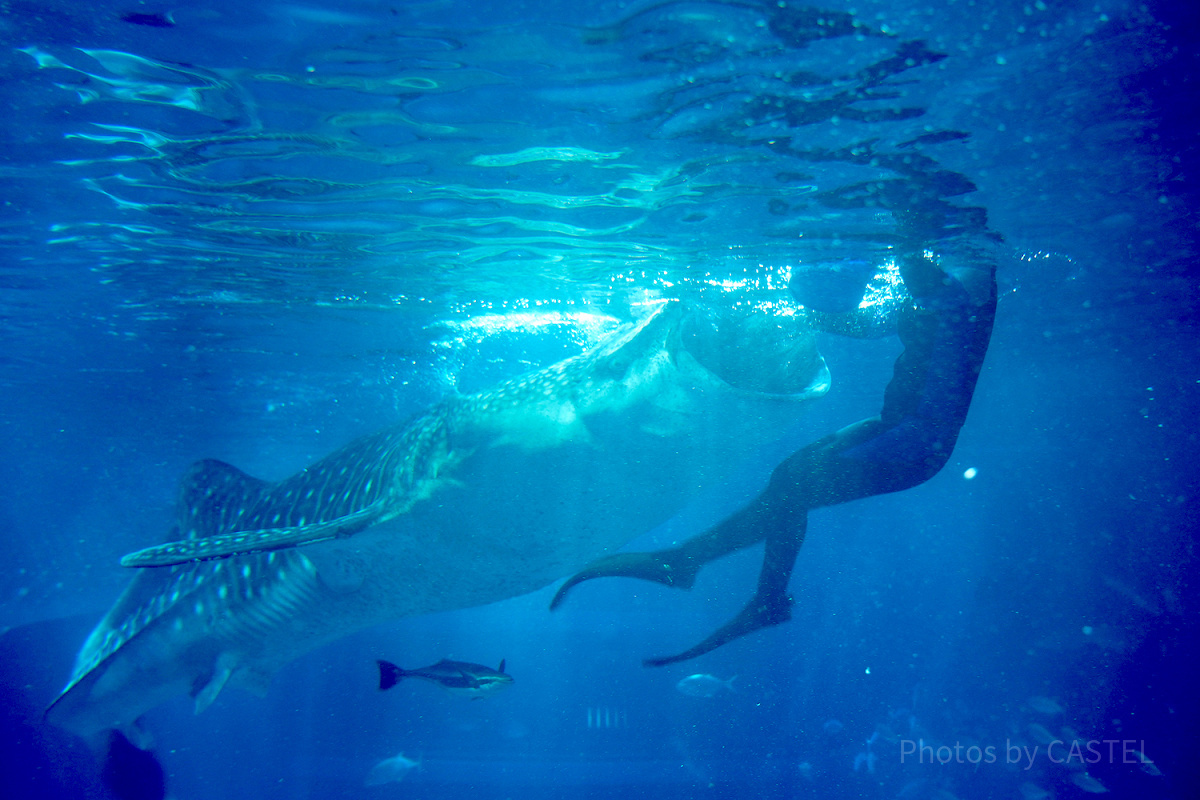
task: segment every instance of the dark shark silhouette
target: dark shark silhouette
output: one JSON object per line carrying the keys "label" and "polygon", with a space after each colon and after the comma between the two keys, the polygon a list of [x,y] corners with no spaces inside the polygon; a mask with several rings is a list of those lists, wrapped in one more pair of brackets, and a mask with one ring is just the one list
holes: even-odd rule
{"label": "dark shark silhouette", "polygon": [[430,666],[408,670],[384,660],[376,661],[380,671],[379,690],[385,691],[395,686],[398,682],[407,678],[417,678],[437,684],[448,691],[477,699],[485,697],[511,685],[515,680],[505,672],[505,660],[500,661],[498,668],[493,669],[478,664],[444,659]]}
{"label": "dark shark silhouette", "polygon": [[640,323],[617,331],[588,352],[474,395],[451,397],[405,424],[359,439],[285,480],[269,484],[215,459],[197,462],[180,482],[177,523],[166,543],[128,555],[122,562],[138,569],[130,585],[84,643],[68,685],[46,713],[49,720],[82,733],[123,726],[174,695],[189,693],[201,711],[229,684],[262,691],[279,668],[302,653],[361,628],[406,616],[476,606],[536,590],[572,573],[667,519],[689,500],[722,484],[748,456],[795,424],[799,405],[828,391],[829,375],[806,326],[792,316],[759,313],[715,314],[668,302]]}

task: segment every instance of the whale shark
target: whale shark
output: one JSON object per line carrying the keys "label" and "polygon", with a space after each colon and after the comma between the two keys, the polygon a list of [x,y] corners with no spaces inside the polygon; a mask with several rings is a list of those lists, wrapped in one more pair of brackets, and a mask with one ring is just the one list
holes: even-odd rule
{"label": "whale shark", "polygon": [[47,710],[47,720],[85,736],[128,725],[150,709],[182,693],[192,696],[198,714],[229,685],[264,693],[273,675],[289,661],[351,632],[394,619],[487,604],[544,588],[664,522],[694,498],[715,491],[761,448],[796,426],[801,407],[829,391],[830,375],[804,320],[793,314],[707,307],[671,301],[610,334],[587,351],[477,393],[448,397],[412,419],[358,439],[280,482],[263,481],[211,458],[194,464],[180,481],[175,524],[163,542],[127,555],[121,563],[134,572],[128,586],[83,644],[67,685]]}

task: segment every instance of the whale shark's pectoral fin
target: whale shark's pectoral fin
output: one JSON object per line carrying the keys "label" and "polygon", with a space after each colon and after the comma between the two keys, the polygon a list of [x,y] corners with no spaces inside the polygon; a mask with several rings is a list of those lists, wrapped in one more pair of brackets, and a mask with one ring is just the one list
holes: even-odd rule
{"label": "whale shark's pectoral fin", "polygon": [[560,606],[571,589],[584,581],[605,577],[628,577],[655,582],[670,587],[690,590],[703,563],[688,557],[677,549],[652,552],[615,553],[594,561],[563,583],[552,599],[549,607],[552,612]]}
{"label": "whale shark's pectoral fin", "polygon": [[237,665],[237,658],[229,653],[222,653],[217,658],[212,675],[194,692],[195,713],[199,714],[209,707],[215,700],[228,681]]}
{"label": "whale shark's pectoral fin", "polygon": [[645,659],[644,666],[661,666],[695,658],[743,636],[788,621],[791,617],[792,598],[786,593],[792,571],[807,530],[807,515],[803,509],[783,507],[781,513],[762,513],[763,509],[751,506],[715,527],[674,548],[652,552],[612,554],[593,562],[564,582],[551,601],[550,610],[558,609],[569,591],[581,582],[602,577],[626,577],[650,581],[674,588],[691,589],[701,567],[716,559],[764,539],[765,546],[756,593],[739,614],[700,643],[676,655]]}
{"label": "whale shark's pectoral fin", "polygon": [[[739,614],[700,643],[676,655],[642,660],[645,666],[661,666],[695,658],[754,631],[780,624],[790,619],[792,600],[781,587],[785,587],[792,568],[786,561],[789,541],[766,555],[758,592]],[[673,588],[691,589],[698,572],[705,562],[687,556],[684,552],[676,549],[645,553],[617,553],[598,560],[567,580],[551,600],[550,609],[554,610],[561,605],[568,591],[581,582],[599,577],[625,577],[651,581]]]}
{"label": "whale shark's pectoral fin", "polygon": [[208,537],[181,540],[143,549],[122,557],[121,565],[125,567],[160,567],[296,547],[339,538],[346,538],[380,521],[383,515],[384,503],[378,501],[361,510],[335,519],[298,526],[240,531]]}
{"label": "whale shark's pectoral fin", "polygon": [[[789,509],[766,530],[763,561],[755,594],[739,614],[700,643],[676,655],[642,660],[645,666],[661,666],[695,658],[743,636],[790,620],[793,601],[787,590],[796,559],[805,537],[807,528],[807,513],[793,509]],[[735,536],[730,536],[734,544],[738,543]]]}
{"label": "whale shark's pectoral fin", "polygon": [[678,654],[672,656],[643,659],[643,666],[661,666],[692,659],[709,652],[729,642],[753,632],[789,621],[791,616],[792,597],[775,591],[755,596],[743,609],[739,614],[700,643]]}

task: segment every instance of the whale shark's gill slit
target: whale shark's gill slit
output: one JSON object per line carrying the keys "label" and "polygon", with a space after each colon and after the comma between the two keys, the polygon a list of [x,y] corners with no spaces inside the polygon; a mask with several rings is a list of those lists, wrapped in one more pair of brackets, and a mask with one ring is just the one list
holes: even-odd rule
{"label": "whale shark's gill slit", "polygon": [[[252,558],[257,568],[252,570],[252,579],[240,579],[241,571],[231,571],[231,582],[241,582],[242,586],[235,586],[235,595],[247,599],[234,603],[230,613],[219,624],[221,640],[231,644],[262,643],[265,638],[278,631],[317,599],[318,583],[315,570],[307,557],[296,553],[280,553],[281,561],[278,569],[268,570],[265,555]],[[251,592],[247,595],[236,592],[239,588]]]}

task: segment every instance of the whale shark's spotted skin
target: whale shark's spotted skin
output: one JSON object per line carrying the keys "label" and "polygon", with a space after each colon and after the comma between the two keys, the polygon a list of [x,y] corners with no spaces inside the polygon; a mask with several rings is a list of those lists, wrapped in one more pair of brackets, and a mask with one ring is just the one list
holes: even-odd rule
{"label": "whale shark's spotted skin", "polygon": [[237,476],[214,480],[205,478],[196,498],[181,498],[183,538],[123,557],[123,566],[137,567],[160,566],[294,546],[352,534],[407,511],[413,503],[428,496],[436,482],[438,470],[449,457],[448,426],[454,415],[441,406],[403,427],[393,428],[361,439],[273,487],[236,488],[230,497],[220,490],[231,484],[258,482],[226,465],[220,465]]}
{"label": "whale shark's spotted skin", "polygon": [[[196,463],[181,481],[176,525],[166,543],[127,556],[122,563],[142,568],[83,646],[68,685],[48,711],[49,719],[84,733],[131,722],[150,708],[180,693],[192,694],[200,711],[230,682],[261,690],[282,665],[319,645],[366,626],[405,616],[483,604],[535,590],[623,544],[666,518],[704,487],[720,481],[750,453],[795,418],[798,403],[826,392],[829,377],[815,349],[787,395],[739,391],[698,365],[680,345],[678,304],[670,304],[583,354],[501,384],[491,391],[444,400],[410,422],[361,438],[279,483],[266,483],[214,459]],[[772,335],[805,339],[807,332],[781,325]]]}

